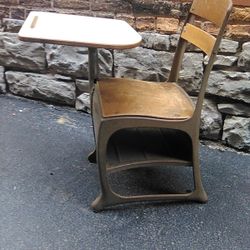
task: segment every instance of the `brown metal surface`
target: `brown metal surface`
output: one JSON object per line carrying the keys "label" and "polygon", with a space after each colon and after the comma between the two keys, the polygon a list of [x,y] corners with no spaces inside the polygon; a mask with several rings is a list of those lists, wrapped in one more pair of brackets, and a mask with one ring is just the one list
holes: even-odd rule
{"label": "brown metal surface", "polygon": [[[128,79],[102,79],[96,85],[93,95],[92,112],[96,142],[96,153],[100,179],[101,193],[92,204],[92,208],[96,211],[118,204],[139,201],[189,200],[200,202],[207,202],[207,195],[202,184],[200,171],[199,152],[199,132],[201,111],[209,76],[232,8],[231,0],[216,1],[212,0],[200,0],[194,0],[193,6],[197,7],[194,15],[190,12],[184,25],[193,24],[196,14],[213,21],[217,24],[221,24],[219,33],[214,44],[208,64],[205,69],[197,101],[194,109],[188,95],[177,84],[180,69],[186,47],[187,41],[180,36],[168,83],[157,83]],[[132,168],[165,165],[175,165],[191,165],[193,170],[194,184],[194,189],[187,193],[129,196],[122,196],[116,193],[111,188],[107,177],[107,173]],[[206,14],[206,12],[212,11],[211,6],[217,9],[214,13]],[[191,42],[197,45],[198,37]]]}

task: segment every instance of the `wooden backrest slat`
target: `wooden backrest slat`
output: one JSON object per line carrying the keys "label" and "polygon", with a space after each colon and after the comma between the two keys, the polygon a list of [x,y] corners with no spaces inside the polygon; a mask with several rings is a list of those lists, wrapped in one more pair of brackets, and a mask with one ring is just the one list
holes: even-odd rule
{"label": "wooden backrest slat", "polygon": [[190,10],[191,13],[197,15],[210,21],[214,23],[219,26],[221,26],[224,20],[225,16],[227,12],[230,8],[232,4],[232,0],[204,0],[202,1],[198,0],[194,0]]}
{"label": "wooden backrest slat", "polygon": [[214,45],[216,40],[215,37],[197,27],[191,24],[187,23],[184,28],[181,35],[182,38],[193,44],[199,48],[209,56],[210,56],[213,50]]}

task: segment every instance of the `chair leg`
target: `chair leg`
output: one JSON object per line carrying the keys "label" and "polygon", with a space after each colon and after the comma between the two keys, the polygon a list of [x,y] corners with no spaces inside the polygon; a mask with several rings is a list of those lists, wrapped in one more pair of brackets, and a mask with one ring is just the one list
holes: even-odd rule
{"label": "chair leg", "polygon": [[109,190],[102,187],[102,193],[92,202],[91,206],[94,212],[99,212],[103,210],[104,210],[104,208],[112,206],[123,203],[123,199],[119,198],[119,196],[118,196],[109,189]]}
{"label": "chair leg", "polygon": [[106,153],[108,141],[111,136],[114,133],[108,133],[104,128],[100,128],[99,135],[100,135],[97,144],[96,153],[98,161],[99,174],[101,190],[101,194],[95,199],[91,205],[92,209],[97,212],[103,210],[105,207],[115,205],[120,203],[121,199],[112,191],[107,178],[107,168]]}
{"label": "chair leg", "polygon": [[191,196],[191,199],[202,203],[206,203],[208,199],[208,197],[206,193],[202,184],[200,169],[199,150],[199,140],[198,142],[194,142],[193,140],[193,169],[194,183],[195,189]]}

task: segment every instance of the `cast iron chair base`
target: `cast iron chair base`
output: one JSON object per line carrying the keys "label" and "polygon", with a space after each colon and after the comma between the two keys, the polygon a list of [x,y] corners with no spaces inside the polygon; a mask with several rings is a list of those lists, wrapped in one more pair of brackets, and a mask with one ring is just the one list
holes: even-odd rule
{"label": "cast iron chair base", "polygon": [[112,206],[128,203],[143,201],[143,202],[152,201],[162,202],[166,201],[183,201],[181,200],[190,201],[194,201],[200,203],[206,203],[208,200],[207,194],[203,188],[199,188],[201,189],[189,193],[181,194],[170,194],[154,195],[132,196],[126,197],[128,196],[121,196],[115,193],[111,190],[110,190],[104,194],[102,194],[96,198],[93,202],[91,206],[93,210],[93,211],[98,212],[103,211],[105,208],[114,207]]}

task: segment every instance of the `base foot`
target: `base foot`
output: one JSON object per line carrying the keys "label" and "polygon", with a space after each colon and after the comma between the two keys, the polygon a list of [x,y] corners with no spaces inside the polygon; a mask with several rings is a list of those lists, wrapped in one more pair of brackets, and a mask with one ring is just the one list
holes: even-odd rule
{"label": "base foot", "polygon": [[200,203],[207,203],[208,199],[208,198],[207,194],[203,188],[202,189],[194,191],[192,196],[191,197],[193,198],[191,199]]}
{"label": "base foot", "polygon": [[103,198],[101,194],[100,196],[99,196],[92,202],[91,207],[92,208],[94,212],[99,212],[103,210],[105,206],[105,203]]}

